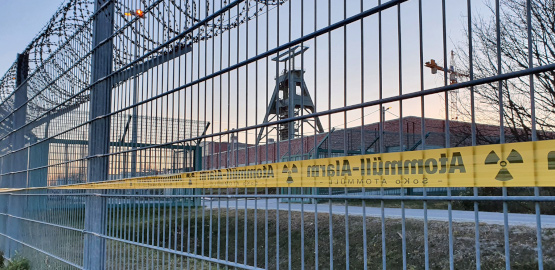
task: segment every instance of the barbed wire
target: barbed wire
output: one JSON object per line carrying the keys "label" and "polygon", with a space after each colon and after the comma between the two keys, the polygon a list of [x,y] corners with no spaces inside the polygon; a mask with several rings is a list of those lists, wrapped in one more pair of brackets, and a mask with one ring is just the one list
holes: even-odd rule
{"label": "barbed wire", "polygon": [[[94,0],[65,0],[56,12],[23,52],[29,55],[29,74],[33,74],[28,81],[29,98],[38,94],[38,98],[31,99],[28,104],[28,118],[34,118],[57,106],[59,107],[50,113],[76,107],[89,101],[89,94],[83,94],[69,99],[90,84],[90,57],[84,57],[92,48],[92,21],[91,17],[94,12]],[[140,0],[140,7],[133,7],[119,1],[114,1],[114,31],[124,27],[129,27],[113,37],[113,70],[117,70],[135,60],[138,56],[155,49],[199,22],[211,13],[210,1],[194,0],[183,1],[169,0],[161,1],[152,7],[148,0]],[[245,0],[244,2],[226,12],[170,45],[154,53],[150,58],[170,53],[177,49],[210,39],[233,29],[287,2],[287,0]],[[16,64],[15,62],[0,81],[0,100],[6,104],[14,103],[7,99],[15,89]],[[148,9],[148,20],[138,19],[131,23],[134,18],[124,14],[135,9]],[[223,0],[222,7],[228,5],[231,1]]]}

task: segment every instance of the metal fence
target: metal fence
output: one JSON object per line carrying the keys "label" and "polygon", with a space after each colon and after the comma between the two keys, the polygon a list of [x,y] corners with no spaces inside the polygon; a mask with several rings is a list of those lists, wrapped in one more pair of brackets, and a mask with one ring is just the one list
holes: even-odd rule
{"label": "metal fence", "polygon": [[172,188],[57,189],[66,185],[122,180],[302,160],[555,139],[555,124],[551,117],[555,103],[553,22],[555,11],[551,1],[522,0],[460,1],[432,0],[326,0],[206,0],[67,0],[0,80],[0,248],[6,258],[27,257],[34,269],[334,269],[470,269],[555,269],[555,242],[554,193],[550,187],[448,187],[390,188],[284,187]]}

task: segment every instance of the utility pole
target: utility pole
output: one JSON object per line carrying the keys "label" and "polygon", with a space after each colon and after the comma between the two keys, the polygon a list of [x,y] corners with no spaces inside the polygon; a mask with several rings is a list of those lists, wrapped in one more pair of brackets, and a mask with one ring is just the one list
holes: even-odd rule
{"label": "utility pole", "polygon": [[382,116],[380,122],[380,128],[379,126],[380,132],[379,137],[381,142],[380,144],[380,148],[381,152],[385,152],[385,144],[384,146],[385,140],[384,142],[385,136],[385,119],[386,111],[387,111],[392,108],[390,107],[388,107],[382,106],[381,112],[382,110]]}

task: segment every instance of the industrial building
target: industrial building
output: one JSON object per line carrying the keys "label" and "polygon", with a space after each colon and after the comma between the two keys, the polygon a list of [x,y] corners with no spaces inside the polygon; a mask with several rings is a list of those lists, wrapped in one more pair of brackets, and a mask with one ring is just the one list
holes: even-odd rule
{"label": "industrial building", "polygon": [[[203,153],[203,168],[212,169],[278,162],[292,160],[311,159],[338,156],[367,154],[383,152],[393,152],[445,148],[446,127],[449,126],[449,147],[460,147],[472,145],[472,123],[452,120],[447,124],[443,119],[423,118],[410,116],[389,120],[383,122],[383,131],[380,131],[380,123],[373,123],[361,126],[344,129],[334,129],[330,132],[306,135],[288,140],[275,141],[270,139],[267,143],[253,144],[238,141],[238,136],[231,136],[229,142],[205,142]],[[498,125],[476,124],[476,141],[477,145],[498,143],[500,129]],[[514,142],[522,140],[523,136],[516,136],[506,127],[506,142]],[[380,151],[380,136],[383,144],[383,151]],[[424,133],[422,129],[422,119],[424,123]],[[425,139],[423,144],[422,133]]]}

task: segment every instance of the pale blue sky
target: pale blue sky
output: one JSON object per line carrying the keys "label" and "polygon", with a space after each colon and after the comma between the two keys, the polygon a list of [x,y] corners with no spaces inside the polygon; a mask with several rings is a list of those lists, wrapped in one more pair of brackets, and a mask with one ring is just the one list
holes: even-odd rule
{"label": "pale blue sky", "polygon": [[[309,71],[305,75],[310,91],[314,93],[317,89],[321,94],[312,96],[319,105],[317,110],[328,109],[328,95],[327,70],[330,65],[333,71],[330,87],[337,93],[331,101],[331,108],[342,107],[344,102],[348,105],[360,102],[360,59],[361,55],[360,40],[360,22],[348,26],[347,43],[348,50],[347,61],[348,70],[347,77],[343,79],[343,29],[338,29],[332,33],[332,50],[340,53],[332,53],[331,65],[328,61],[328,34],[318,38],[318,49],[314,46],[316,41],[312,40],[303,44],[312,47],[305,55],[306,61],[304,68]],[[30,0],[16,1],[0,0],[0,10],[4,11],[0,19],[0,75],[4,74],[20,52],[26,47],[53,15],[62,0]],[[403,94],[420,90],[420,66],[418,36],[418,0],[410,0],[402,5]],[[399,68],[397,34],[397,8],[393,7],[383,12],[383,61],[384,97],[394,96],[398,94],[398,84]],[[443,58],[441,0],[423,0],[423,8],[424,62],[432,58],[442,64]],[[377,82],[377,48],[377,15],[365,19],[365,86],[365,101],[378,99]],[[465,40],[464,31],[466,16],[466,0],[446,0],[447,34],[447,52]],[[426,97],[426,117],[443,118],[446,110],[440,94]],[[253,99],[255,87],[254,76],[249,76],[250,99],[248,104],[235,102],[235,93],[231,98],[230,104],[248,105],[251,109],[259,102],[259,119],[264,115],[265,105],[262,97],[258,100]],[[288,39],[288,27],[281,27],[279,32],[271,24],[269,48],[277,46],[275,37],[279,35],[281,45]],[[313,30],[313,0],[305,1],[305,34]],[[442,74],[433,75],[425,69],[425,89],[444,85]],[[318,1],[318,17],[317,28],[327,25],[328,1]],[[403,116],[420,114],[419,100],[415,99],[404,102]],[[332,0],[330,5],[339,7],[331,10],[331,23],[343,19],[343,0]],[[347,17],[359,12],[359,1],[347,1]],[[492,0],[472,0],[474,17],[484,11],[483,2]],[[292,19],[296,24],[300,24],[299,18],[300,0],[293,1]],[[390,113],[399,115],[400,111],[398,102],[385,105],[391,108]],[[241,60],[256,55],[252,45],[248,56],[239,49]],[[377,5],[377,0],[363,0],[365,9]],[[377,122],[380,114],[376,113],[365,119],[366,123]],[[331,119],[331,127],[343,122],[343,117],[337,113],[337,119]],[[300,28],[292,28],[292,40],[300,36]],[[347,80],[348,97],[343,96],[343,80]],[[349,113],[348,119],[360,117],[360,112]],[[314,67],[315,54],[320,67],[317,74]],[[261,121],[250,116],[248,126]],[[282,12],[281,21],[287,21],[288,12]],[[238,51],[233,41],[230,45],[230,52]],[[245,41],[244,32],[245,26],[241,31],[240,40]],[[272,90],[274,81],[258,83],[269,84]],[[249,37],[249,43],[254,43],[254,34]],[[367,108],[367,111],[376,111],[376,107]],[[259,85],[257,89],[265,89],[266,85]],[[276,15],[272,14],[271,21],[276,21]],[[233,81],[230,88],[236,87],[237,83]],[[230,36],[236,38],[235,29]],[[316,88],[315,81],[321,81]],[[206,114],[206,121],[212,117]],[[356,121],[351,125],[361,125]],[[209,54],[205,60],[211,60]],[[269,74],[276,74],[271,69]],[[213,114],[218,114],[216,107]],[[232,113],[237,108],[230,108]],[[227,57],[225,50],[222,56]],[[284,11],[289,8],[285,4]],[[260,38],[266,38],[263,33]],[[231,80],[235,78],[233,72]],[[264,42],[259,43],[264,46]]]}
{"label": "pale blue sky", "polygon": [[16,59],[16,54],[22,52],[25,48],[54,14],[62,2],[61,0],[0,0],[0,10],[2,14],[0,18],[0,78]]}

